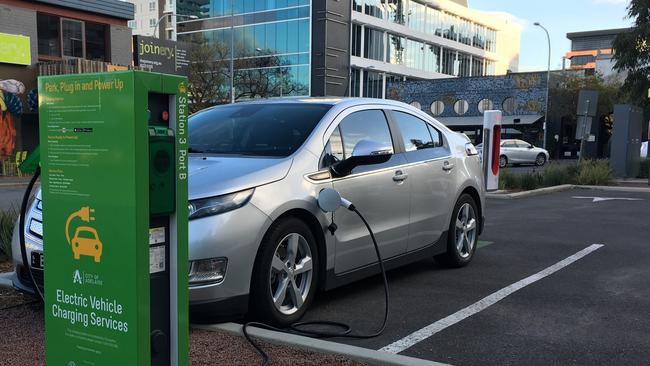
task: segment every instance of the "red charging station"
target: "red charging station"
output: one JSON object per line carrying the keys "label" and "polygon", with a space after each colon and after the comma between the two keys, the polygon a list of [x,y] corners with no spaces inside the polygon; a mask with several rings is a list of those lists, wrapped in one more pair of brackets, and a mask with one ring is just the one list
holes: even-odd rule
{"label": "red charging station", "polygon": [[484,111],[483,132],[483,157],[484,179],[486,187],[486,191],[493,191],[498,190],[499,182],[499,166],[501,131],[502,112],[497,110]]}

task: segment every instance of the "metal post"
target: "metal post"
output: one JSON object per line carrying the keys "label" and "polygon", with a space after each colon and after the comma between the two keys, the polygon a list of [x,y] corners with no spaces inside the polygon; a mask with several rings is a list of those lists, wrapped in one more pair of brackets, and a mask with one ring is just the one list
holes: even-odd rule
{"label": "metal post", "polygon": [[591,100],[587,99],[584,113],[583,118],[583,130],[582,137],[580,145],[580,149],[579,162],[583,161],[584,157],[586,144],[586,140],[591,132],[587,130],[588,123],[587,122],[588,116],[590,101]]}
{"label": "metal post", "polygon": [[234,86],[234,12],[233,1],[231,1],[231,8],[230,6],[231,14],[231,27],[230,34],[231,32],[230,57],[230,88],[231,104],[235,103]]}
{"label": "metal post", "polygon": [[548,45],[548,50],[547,73],[547,83],[545,103],[545,111],[543,129],[543,148],[546,149],[547,147],[547,128],[548,116],[549,96],[550,82],[551,60],[551,43],[550,36],[546,28],[539,23],[540,22],[535,22],[534,25],[539,27],[543,29],[547,37]]}

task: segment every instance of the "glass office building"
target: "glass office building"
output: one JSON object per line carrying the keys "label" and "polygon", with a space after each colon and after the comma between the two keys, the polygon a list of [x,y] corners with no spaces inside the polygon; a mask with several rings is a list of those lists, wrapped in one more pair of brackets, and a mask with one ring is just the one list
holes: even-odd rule
{"label": "glass office building", "polygon": [[238,100],[259,97],[300,96],[309,96],[310,52],[310,0],[179,0],[176,5],[178,14],[199,16],[199,20],[179,23],[178,41],[198,41],[221,46],[226,51],[225,58],[229,59],[232,41],[235,60],[235,94]]}
{"label": "glass office building", "polygon": [[[179,22],[178,41],[198,41],[226,46],[229,59],[231,43],[237,63],[235,81],[236,95],[246,97],[262,97],[315,95],[385,97],[386,83],[397,80],[496,75],[517,70],[519,46],[519,30],[497,16],[468,9],[466,2],[449,0],[343,0],[334,2],[322,0],[176,0],[177,14],[199,16],[199,20]],[[265,95],[249,91],[247,81],[254,75],[262,75],[270,81]]]}

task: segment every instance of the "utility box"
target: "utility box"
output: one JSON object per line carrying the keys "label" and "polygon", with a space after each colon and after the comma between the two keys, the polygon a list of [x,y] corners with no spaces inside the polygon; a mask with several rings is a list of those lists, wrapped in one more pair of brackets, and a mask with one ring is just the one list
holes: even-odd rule
{"label": "utility box", "polygon": [[614,114],[613,131],[611,139],[610,166],[615,176],[622,178],[632,178],[637,176],[639,168],[642,130],[642,112],[640,109],[630,105],[614,105]]}
{"label": "utility box", "polygon": [[187,80],[183,77],[136,71],[40,77],[38,81],[44,229],[45,285],[46,364],[51,365],[188,365],[188,301],[187,90]]}

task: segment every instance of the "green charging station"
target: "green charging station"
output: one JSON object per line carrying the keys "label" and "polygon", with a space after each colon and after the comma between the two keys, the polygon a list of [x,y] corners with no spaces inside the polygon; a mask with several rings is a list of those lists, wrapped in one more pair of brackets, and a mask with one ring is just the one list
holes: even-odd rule
{"label": "green charging station", "polygon": [[136,71],[39,77],[40,139],[44,228],[45,288],[46,361],[47,365],[188,365],[188,292],[187,99],[187,80],[183,77]]}

